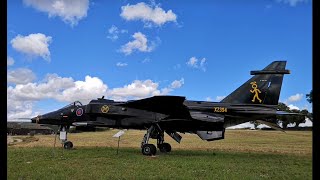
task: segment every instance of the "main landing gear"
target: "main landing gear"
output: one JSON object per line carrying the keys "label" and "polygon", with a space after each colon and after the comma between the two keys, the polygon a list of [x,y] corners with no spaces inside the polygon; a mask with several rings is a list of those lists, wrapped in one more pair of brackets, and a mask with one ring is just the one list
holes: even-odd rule
{"label": "main landing gear", "polygon": [[62,144],[64,148],[64,149],[68,149],[68,150],[73,148],[73,144],[72,142],[67,140],[67,131],[68,127],[66,126],[61,126],[60,129],[60,139]]}
{"label": "main landing gear", "polygon": [[164,143],[164,131],[162,131],[158,125],[152,125],[147,131],[147,133],[145,134],[141,144],[142,154],[145,155],[150,156],[155,155],[157,150],[156,146],[152,144],[148,144],[149,140],[149,138],[157,139],[157,147],[159,148],[160,152],[170,152],[171,150],[171,145],[168,143]]}

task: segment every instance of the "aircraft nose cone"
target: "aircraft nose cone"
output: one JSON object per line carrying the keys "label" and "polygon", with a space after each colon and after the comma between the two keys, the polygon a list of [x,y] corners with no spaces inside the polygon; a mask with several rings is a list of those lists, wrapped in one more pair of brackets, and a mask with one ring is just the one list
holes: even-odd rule
{"label": "aircraft nose cone", "polygon": [[61,118],[58,112],[50,112],[50,113],[39,115],[31,119],[32,123],[43,124],[60,124]]}

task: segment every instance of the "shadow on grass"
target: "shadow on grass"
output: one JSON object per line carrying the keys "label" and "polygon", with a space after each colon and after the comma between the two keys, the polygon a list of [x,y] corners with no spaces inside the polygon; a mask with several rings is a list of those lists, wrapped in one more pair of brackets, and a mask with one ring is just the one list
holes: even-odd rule
{"label": "shadow on grass", "polygon": [[[37,156],[58,157],[72,157],[76,158],[76,157],[80,156],[84,158],[105,157],[112,156],[125,157],[129,157],[133,156],[135,157],[139,156],[144,157],[151,157],[151,156],[143,156],[140,148],[132,148],[124,147],[119,149],[117,155],[117,148],[111,147],[100,147],[102,146],[96,147],[81,146],[68,150],[64,149],[61,147],[57,147],[53,148],[45,147],[30,148],[24,147],[9,147],[14,151],[20,151],[20,153],[27,153],[36,154]],[[236,152],[213,150],[187,150],[189,149],[183,150],[179,149],[166,153],[161,152],[157,149],[156,155],[152,157],[160,158],[163,157],[179,157],[183,158],[202,157],[207,157],[234,156],[257,156],[263,157],[268,156],[274,156],[272,157],[281,156],[288,156],[290,155],[285,155],[254,152]]]}

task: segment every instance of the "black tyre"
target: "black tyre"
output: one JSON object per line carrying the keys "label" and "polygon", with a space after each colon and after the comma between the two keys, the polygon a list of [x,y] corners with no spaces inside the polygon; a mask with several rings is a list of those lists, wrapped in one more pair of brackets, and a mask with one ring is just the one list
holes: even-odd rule
{"label": "black tyre", "polygon": [[73,143],[70,141],[68,141],[64,143],[64,149],[72,149],[73,147]]}
{"label": "black tyre", "polygon": [[159,145],[159,150],[162,152],[170,152],[171,150],[171,145],[168,143],[164,143]]}
{"label": "black tyre", "polygon": [[144,144],[142,147],[142,154],[145,155],[149,156],[157,154],[156,153],[156,147],[152,144]]}

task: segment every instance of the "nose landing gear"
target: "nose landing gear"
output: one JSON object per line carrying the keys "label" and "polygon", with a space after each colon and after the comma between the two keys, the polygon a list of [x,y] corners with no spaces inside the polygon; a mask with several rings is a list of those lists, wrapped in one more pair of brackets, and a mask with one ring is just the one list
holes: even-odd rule
{"label": "nose landing gear", "polygon": [[69,150],[73,148],[73,143],[70,141],[66,141],[65,143],[64,141],[63,147],[64,145],[64,149],[68,149]]}
{"label": "nose landing gear", "polygon": [[61,126],[60,131],[60,138],[61,142],[63,145],[64,149],[65,149],[69,150],[73,148],[73,144],[72,142],[67,140],[67,131],[68,127],[66,126]]}

